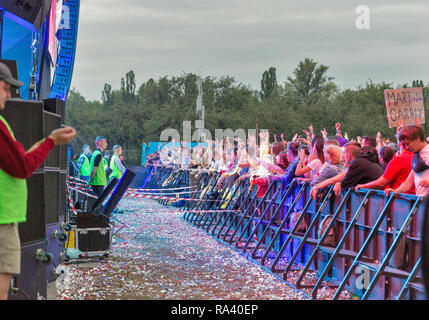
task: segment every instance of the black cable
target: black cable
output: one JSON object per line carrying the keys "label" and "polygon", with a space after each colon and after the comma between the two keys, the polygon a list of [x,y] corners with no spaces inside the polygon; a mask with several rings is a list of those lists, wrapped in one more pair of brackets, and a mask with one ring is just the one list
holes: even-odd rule
{"label": "black cable", "polygon": [[21,290],[23,289],[17,288],[17,292],[20,292],[27,300],[31,300],[29,296],[24,292],[26,291]]}
{"label": "black cable", "polygon": [[27,300],[31,300],[29,296],[26,293],[26,292],[18,287],[13,287],[11,284],[10,289],[13,293],[14,294],[21,293]]}

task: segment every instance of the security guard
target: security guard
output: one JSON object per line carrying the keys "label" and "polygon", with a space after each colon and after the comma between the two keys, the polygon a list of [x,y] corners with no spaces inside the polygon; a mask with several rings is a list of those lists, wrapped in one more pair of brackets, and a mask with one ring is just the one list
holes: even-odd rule
{"label": "security guard", "polygon": [[107,165],[107,162],[103,156],[102,152],[107,148],[107,142],[106,137],[98,136],[95,141],[96,146],[97,148],[94,152],[91,157],[90,164],[90,170],[91,174],[90,179],[90,184],[93,190],[96,195],[100,196],[104,189],[107,184],[107,179],[105,170]]}
{"label": "security guard", "polygon": [[78,160],[78,166],[77,164],[79,174],[79,178],[81,179],[89,182],[90,174],[90,160],[91,150],[89,146],[90,145],[84,145],[82,148],[83,151]]}
{"label": "security guard", "polygon": [[110,167],[112,171],[112,173],[108,176],[111,181],[114,177],[120,180],[122,176],[126,169],[122,163],[120,159],[121,153],[122,153],[122,149],[120,145],[115,145],[113,148],[114,153],[111,158],[110,163]]}

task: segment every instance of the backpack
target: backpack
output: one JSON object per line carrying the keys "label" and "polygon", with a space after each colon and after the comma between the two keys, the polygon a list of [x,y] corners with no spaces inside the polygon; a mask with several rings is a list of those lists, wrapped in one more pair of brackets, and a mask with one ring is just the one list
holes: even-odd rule
{"label": "backpack", "polygon": [[[335,231],[335,224],[329,231],[327,235],[322,243],[322,245],[334,247],[336,246]],[[319,225],[318,234],[318,240],[322,237],[331,221],[333,217],[332,215],[326,215],[320,223]]]}
{"label": "backpack", "polygon": [[[295,232],[300,233],[304,233],[306,232],[308,227],[307,224],[306,218],[304,215],[299,222],[299,223],[295,231]],[[301,211],[294,211],[291,215],[289,222],[290,229],[294,228],[301,213]]]}

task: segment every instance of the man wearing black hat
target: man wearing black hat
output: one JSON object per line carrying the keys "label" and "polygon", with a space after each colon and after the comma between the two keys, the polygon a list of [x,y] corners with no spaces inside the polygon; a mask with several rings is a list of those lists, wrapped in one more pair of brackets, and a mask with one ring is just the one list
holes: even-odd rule
{"label": "man wearing black hat", "polygon": [[[20,274],[20,259],[21,255],[18,228],[18,223],[26,222],[27,192],[26,179],[43,163],[54,146],[56,145],[69,143],[76,136],[76,131],[71,127],[62,128],[54,130],[48,137],[38,142],[26,151],[21,143],[16,140],[12,131],[6,120],[0,114],[0,300],[6,300],[8,295],[9,285],[12,274]],[[6,100],[11,98],[11,87],[19,87],[24,84],[13,77],[8,67],[4,64],[0,62],[0,111],[5,108]]]}

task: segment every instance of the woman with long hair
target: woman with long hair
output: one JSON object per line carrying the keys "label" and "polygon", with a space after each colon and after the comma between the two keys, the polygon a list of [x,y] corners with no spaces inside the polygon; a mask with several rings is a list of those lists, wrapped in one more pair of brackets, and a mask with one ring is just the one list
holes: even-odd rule
{"label": "woman with long hair", "polygon": [[295,172],[296,176],[301,176],[310,173],[310,181],[317,175],[325,160],[323,149],[324,147],[324,141],[323,137],[319,136],[315,136],[312,141],[311,148],[312,153],[315,157],[313,160],[307,163],[305,158],[303,154],[300,154],[300,161],[299,161]]}

